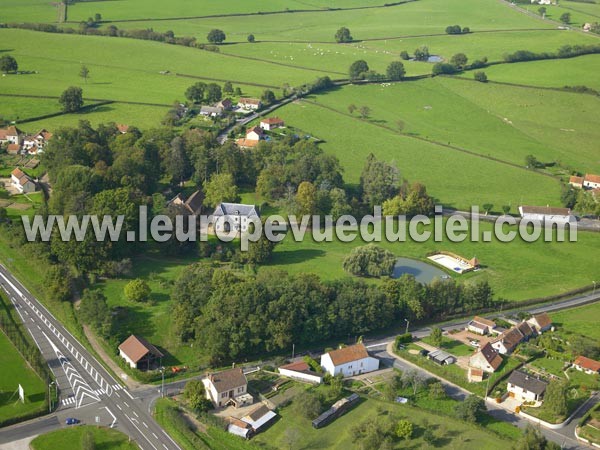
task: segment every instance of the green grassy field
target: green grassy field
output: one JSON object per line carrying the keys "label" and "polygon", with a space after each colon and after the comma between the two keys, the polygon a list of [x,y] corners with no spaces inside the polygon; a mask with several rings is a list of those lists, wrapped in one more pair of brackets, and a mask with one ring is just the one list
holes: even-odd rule
{"label": "green grassy field", "polygon": [[[568,26],[575,28],[581,28],[585,23],[596,22],[600,19],[600,6],[596,3],[586,3],[566,0],[561,2],[557,5],[546,5],[546,18],[553,21],[559,22],[562,14],[567,13],[571,14],[571,20]],[[529,11],[538,14],[539,5],[518,5]]]}
{"label": "green grassy field", "polygon": [[[464,344],[459,341],[443,336],[442,341],[440,348],[447,351],[452,354],[456,356],[469,356],[474,353],[475,349]],[[432,341],[431,336],[421,339],[426,343],[430,345],[434,345]]]}
{"label": "green grassy field", "polygon": [[600,340],[600,330],[598,326],[600,322],[600,303],[596,303],[586,306],[550,313],[553,323],[559,330],[581,335],[586,336],[593,339]]}
{"label": "green grassy field", "polygon": [[288,439],[289,429],[295,429],[305,448],[332,448],[336,449],[355,448],[350,432],[350,428],[370,417],[375,419],[379,416],[390,416],[397,420],[402,419],[409,419],[415,426],[414,438],[407,442],[397,442],[394,448],[422,448],[426,445],[422,437],[425,426],[433,431],[436,438],[435,447],[457,449],[476,442],[479,447],[488,449],[505,448],[508,444],[505,440],[492,433],[449,417],[435,415],[414,407],[403,405],[396,405],[368,398],[358,405],[343,416],[322,429],[313,429],[309,420],[296,414],[291,406],[279,410],[281,418],[264,432],[257,435],[254,439],[257,443],[273,446],[279,448],[284,448]]}
{"label": "green grassy field", "polygon": [[485,69],[488,79],[492,81],[526,84],[532,84],[537,86],[561,88],[567,86],[583,85],[593,89],[600,90],[600,80],[595,75],[600,68],[600,55],[588,55],[570,59],[546,61],[538,61],[516,64],[507,64],[492,66]]}
{"label": "green grassy field", "polygon": [[[453,252],[468,258],[476,256],[485,268],[480,271],[458,276],[458,280],[469,282],[488,280],[498,298],[517,300],[561,293],[583,285],[588,285],[599,276],[598,268],[585,263],[588,254],[599,248],[600,243],[595,234],[580,232],[576,243],[546,243],[542,242],[528,243],[518,240],[508,243],[502,243],[495,241],[489,243],[465,241],[461,243],[442,242],[436,243],[432,241],[417,243],[410,241],[398,243],[381,242],[377,244],[400,256],[422,259],[430,252],[443,250]],[[357,240],[351,243],[344,243],[337,241],[322,243],[314,242],[309,236],[302,242],[296,242],[289,236],[276,247],[273,258],[270,265],[284,269],[291,273],[315,273],[326,279],[334,279],[348,275],[343,271],[342,262],[352,247],[365,244]],[[481,231],[490,230],[490,225],[481,222]],[[574,264],[564,265],[567,261],[578,261]]]}
{"label": "green grassy field", "polygon": [[[389,85],[349,86],[327,94],[313,97],[320,104],[346,114],[348,104],[367,105],[371,110],[369,121],[374,125],[382,125],[395,130],[398,119],[404,122],[404,134],[428,139],[457,146],[475,153],[524,166],[526,155],[532,154],[544,162],[559,161],[568,166],[578,167],[592,172],[600,171],[600,164],[596,143],[600,137],[600,132],[592,125],[600,120],[600,111],[597,107],[597,99],[593,96],[499,85],[436,77],[436,78]],[[530,172],[524,172],[524,178],[540,181],[538,176]],[[538,120],[542,111],[546,111],[544,121]],[[401,170],[404,159],[400,157],[397,161]],[[454,158],[454,154],[450,151],[446,159]],[[498,171],[506,169],[498,164]],[[380,131],[372,130],[371,135]],[[572,151],[575,145],[578,152]]]}
{"label": "green grassy field", "polygon": [[91,432],[97,449],[108,450],[133,450],[138,449],[138,446],[128,441],[128,437],[124,434],[118,431],[106,428],[81,425],[59,430],[38,436],[30,444],[32,450],[53,450],[57,449],[66,450],[76,450],[81,449],[81,442],[83,433],[87,431]]}
{"label": "green grassy field", "polygon": [[[339,158],[345,170],[344,176],[347,183],[358,183],[367,155],[371,153],[388,162],[395,162],[402,176],[412,182],[418,181],[426,184],[429,193],[448,206],[464,208],[489,202],[497,206],[527,204],[558,204],[560,186],[557,180],[515,167],[427,142],[395,131],[395,121],[378,123],[382,119],[362,120],[357,117],[349,117],[346,108],[351,103],[356,103],[352,90],[333,93],[317,97],[317,105],[326,105],[330,98],[339,99],[333,103],[335,111],[306,102],[293,103],[279,110],[277,114],[290,124],[324,140],[322,147]],[[450,130],[450,123],[462,120],[446,117],[440,126]],[[379,99],[363,97],[368,104],[373,105]],[[430,129],[436,125],[424,123],[420,126]],[[493,138],[501,146],[501,134]],[[380,113],[373,107],[372,117]],[[422,101],[420,110],[429,104]],[[414,110],[413,114],[425,114]],[[432,139],[428,134],[421,137]],[[441,144],[447,144],[448,140],[444,140]],[[392,129],[382,128],[381,124]],[[441,139],[441,132],[436,132]]]}
{"label": "green grassy field", "polygon": [[[45,398],[46,388],[45,384],[34,371],[33,372],[14,346],[2,331],[0,332],[0,423],[7,419],[26,415],[45,408]],[[25,403],[20,403],[17,391],[19,384],[23,387],[25,395]]]}

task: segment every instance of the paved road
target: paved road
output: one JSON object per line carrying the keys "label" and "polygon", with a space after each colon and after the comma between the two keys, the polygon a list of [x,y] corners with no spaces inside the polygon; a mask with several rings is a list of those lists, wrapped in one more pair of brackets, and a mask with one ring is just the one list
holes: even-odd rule
{"label": "paved road", "polygon": [[135,397],[108,373],[102,365],[52,315],[49,311],[28,292],[21,283],[12,276],[4,266],[0,265],[0,286],[7,294],[55,376],[60,394],[59,406],[56,415],[41,422],[32,422],[2,429],[0,433],[0,444],[38,434],[41,427],[45,432],[63,426],[67,417],[74,417],[87,424],[96,424],[116,428],[123,432],[138,444],[142,450],[172,450],[180,448],[162,429],[153,419],[145,406],[144,399]]}

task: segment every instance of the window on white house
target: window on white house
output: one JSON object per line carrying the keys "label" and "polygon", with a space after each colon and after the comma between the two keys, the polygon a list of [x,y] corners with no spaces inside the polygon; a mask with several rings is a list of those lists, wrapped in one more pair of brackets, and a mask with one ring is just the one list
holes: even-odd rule
{"label": "window on white house", "polygon": [[221,396],[222,398],[226,398],[227,397],[227,393],[225,392],[226,393],[222,393]]}

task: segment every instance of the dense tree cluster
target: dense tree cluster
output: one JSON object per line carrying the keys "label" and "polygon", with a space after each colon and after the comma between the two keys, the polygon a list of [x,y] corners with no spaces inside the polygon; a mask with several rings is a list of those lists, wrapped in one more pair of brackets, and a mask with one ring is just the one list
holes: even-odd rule
{"label": "dense tree cluster", "polygon": [[449,25],[451,26],[447,26],[445,30],[446,34],[455,34],[453,35],[460,34],[465,34],[470,33],[470,31],[469,27],[465,27],[463,28],[462,29],[460,25]]}
{"label": "dense tree cluster", "polygon": [[392,216],[405,215],[410,217],[417,215],[429,215],[433,214],[435,205],[432,197],[427,194],[426,187],[420,183],[414,183],[410,185],[405,181],[400,188],[398,195],[383,202],[382,207],[384,216]]}
{"label": "dense tree cluster", "polygon": [[0,71],[1,71],[5,74],[13,72],[16,72],[18,69],[18,64],[16,60],[13,56],[9,55],[4,55],[0,57]]}
{"label": "dense tree cluster", "polygon": [[344,270],[354,275],[365,277],[379,277],[391,275],[396,260],[396,256],[391,252],[373,244],[366,245],[354,248],[344,260],[343,263]]}
{"label": "dense tree cluster", "polygon": [[335,35],[335,39],[337,43],[345,43],[352,42],[353,40],[349,29],[345,27],[340,27],[342,28],[338,29]]}
{"label": "dense tree cluster", "polygon": [[400,318],[418,319],[439,317],[489,306],[492,300],[492,291],[487,283],[462,285],[450,280],[423,285],[415,281],[414,277],[406,276],[396,280],[387,280],[381,285],[371,285],[359,280],[347,279],[332,281],[321,281],[317,275],[309,274],[290,275],[277,269],[263,269],[256,275],[240,276],[226,270],[217,270],[199,262],[184,270],[173,288],[173,334],[183,342],[193,342],[216,363],[265,352],[291,348],[292,344],[309,345],[337,338],[344,339],[387,327]]}

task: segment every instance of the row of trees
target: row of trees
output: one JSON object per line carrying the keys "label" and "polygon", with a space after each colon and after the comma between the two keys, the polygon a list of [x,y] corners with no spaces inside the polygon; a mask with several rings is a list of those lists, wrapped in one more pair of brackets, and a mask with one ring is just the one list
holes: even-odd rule
{"label": "row of trees", "polygon": [[403,63],[399,61],[394,61],[389,64],[386,70],[386,74],[384,75],[378,73],[370,69],[367,62],[363,60],[357,60],[349,67],[349,76],[352,81],[364,80],[373,81],[383,81],[385,80],[398,81],[403,79],[406,72]]}
{"label": "row of trees", "polygon": [[487,283],[468,285],[457,284],[453,281],[438,282],[427,286],[422,285],[409,276],[375,285],[352,279],[322,282],[317,275],[309,274],[290,275],[277,269],[264,269],[254,276],[241,277],[227,270],[217,270],[201,262],[184,270],[173,288],[173,334],[183,342],[193,342],[216,363],[261,353],[291,348],[292,344],[311,345],[332,339],[344,339],[387,327],[400,318],[418,319],[438,317],[491,305],[492,291]]}

